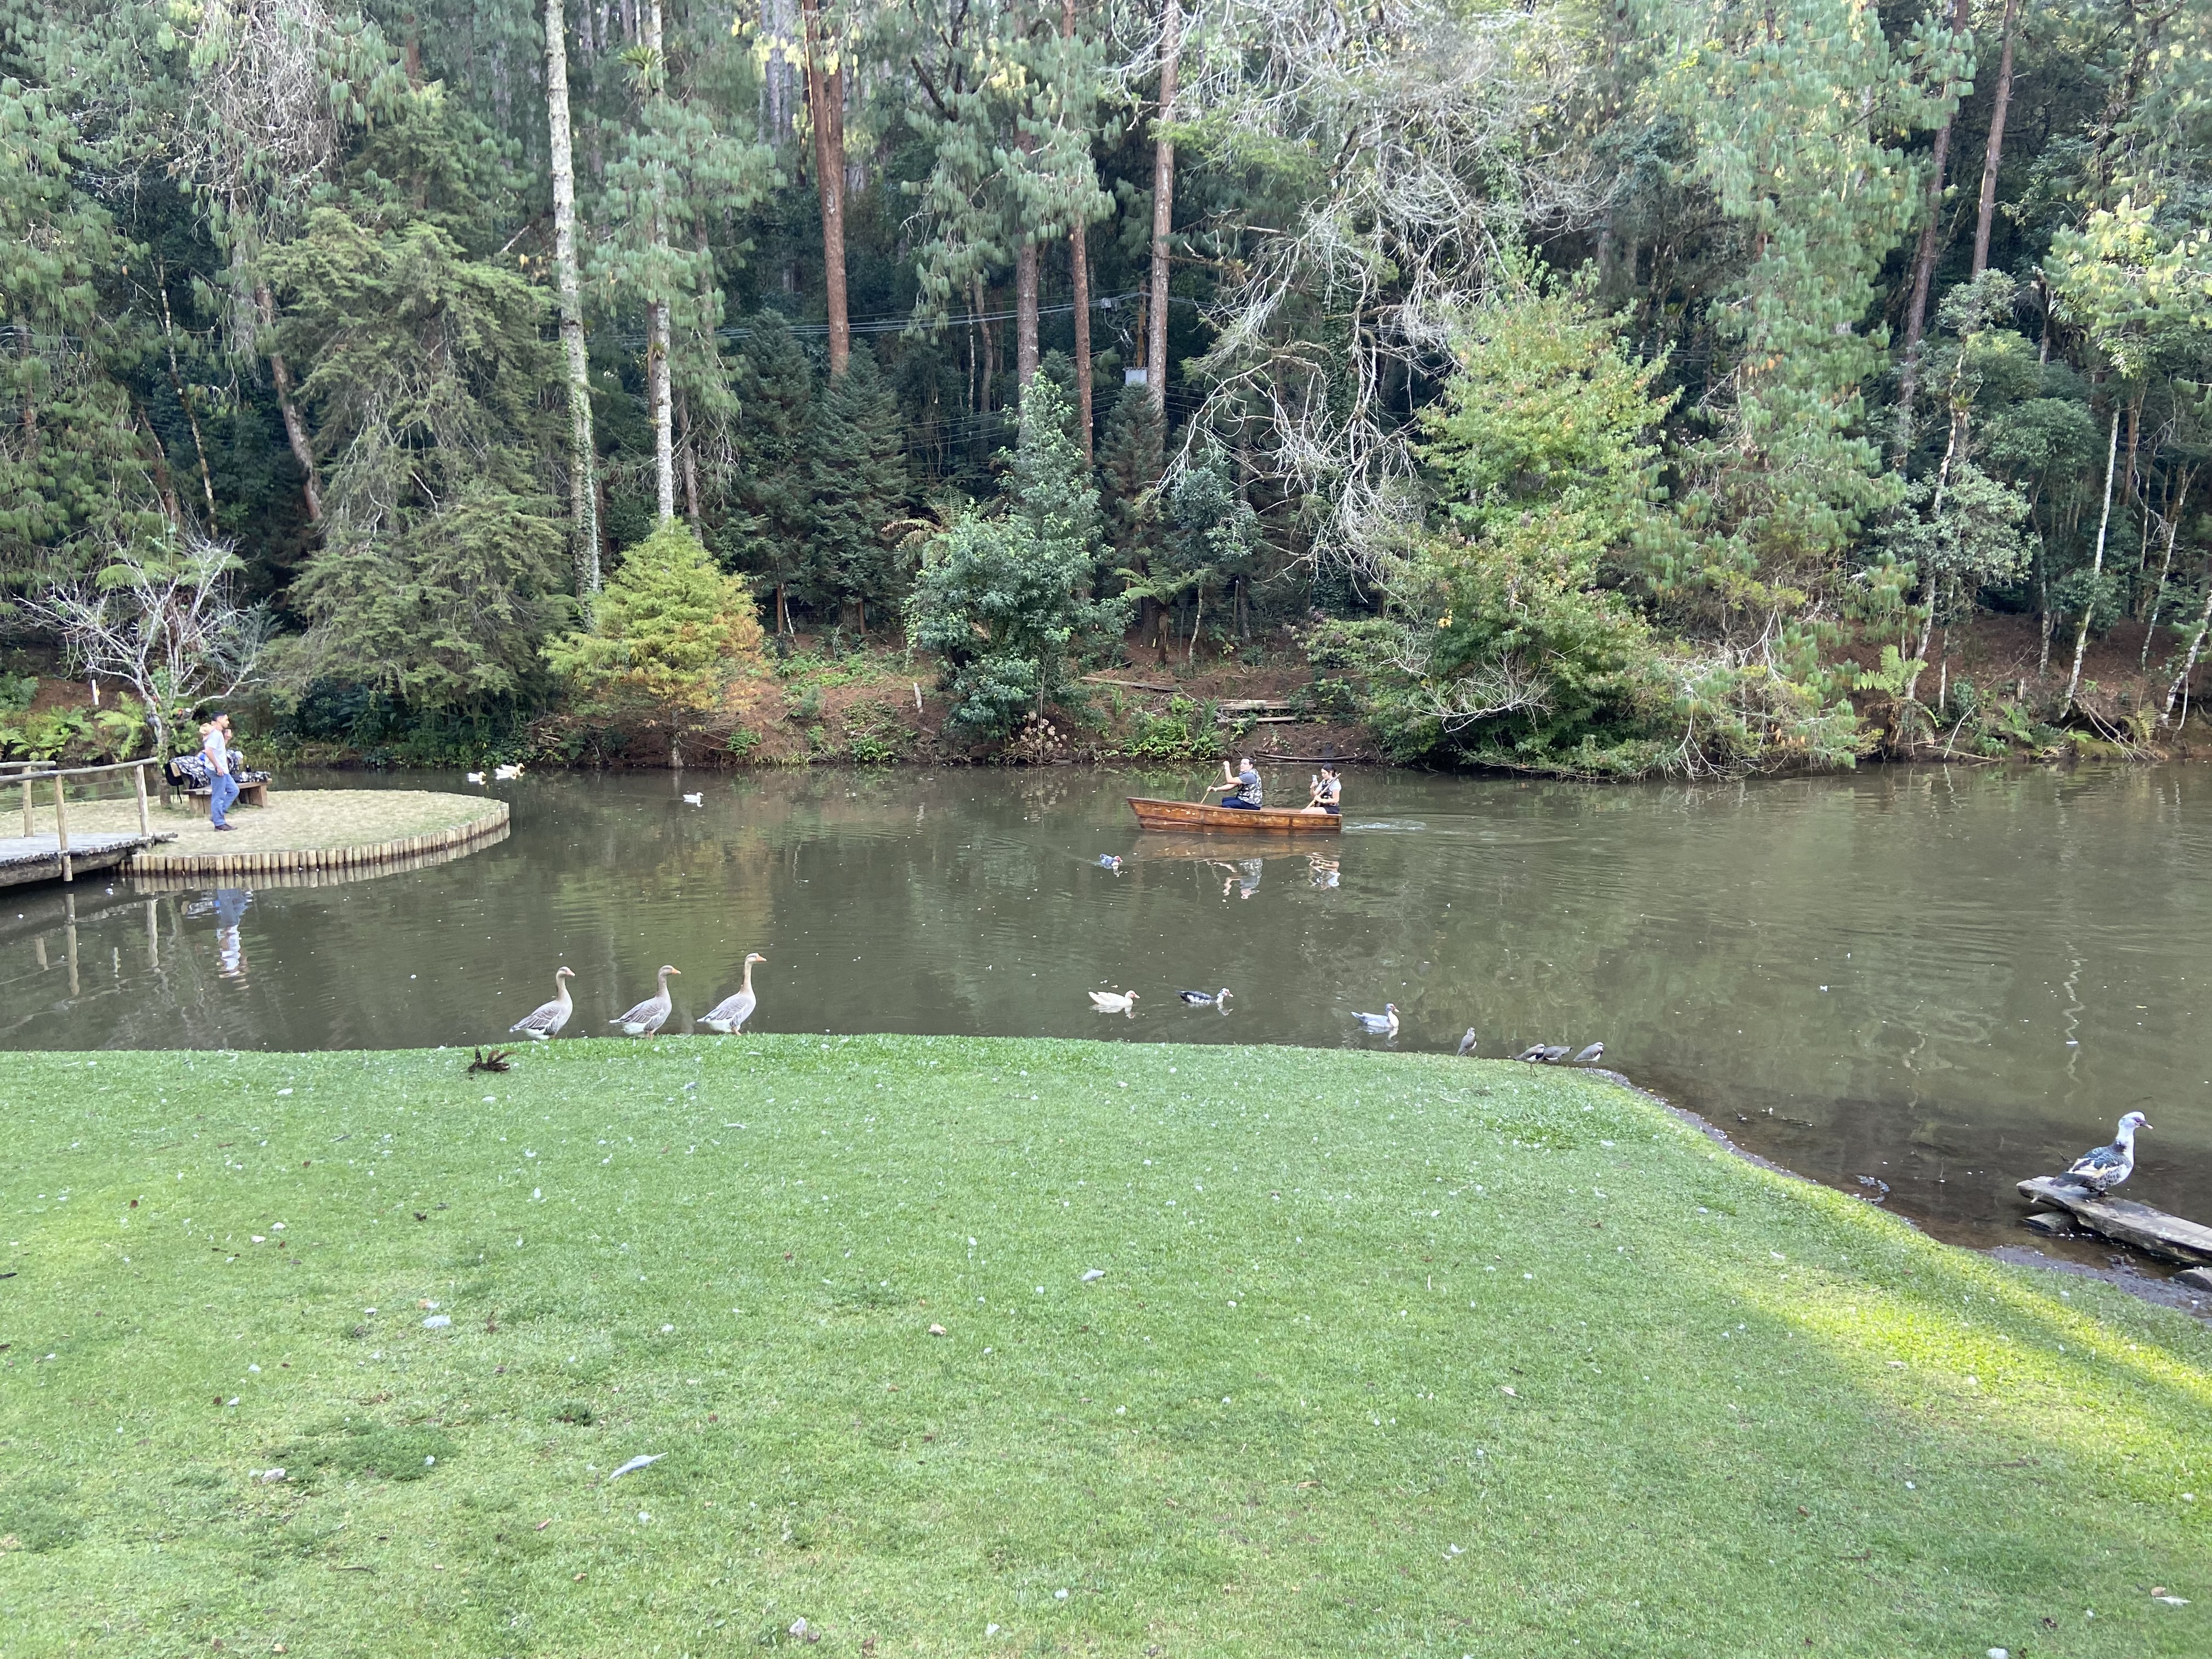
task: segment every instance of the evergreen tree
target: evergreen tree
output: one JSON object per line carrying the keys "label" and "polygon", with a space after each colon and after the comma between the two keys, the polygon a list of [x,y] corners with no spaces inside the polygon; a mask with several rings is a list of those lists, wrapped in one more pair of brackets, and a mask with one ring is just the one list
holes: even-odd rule
{"label": "evergreen tree", "polygon": [[807,489],[812,506],[811,589],[851,613],[855,627],[865,632],[867,608],[895,604],[902,579],[902,563],[885,532],[903,519],[910,491],[895,399],[876,366],[873,354],[864,345],[853,349],[844,375],[830,380],[814,403],[806,457]]}
{"label": "evergreen tree", "polygon": [[561,611],[556,579],[565,534],[538,464],[552,437],[538,390],[556,370],[541,331],[548,314],[545,291],[495,264],[467,259],[448,234],[425,222],[380,230],[330,206],[315,210],[301,239],[267,252],[265,268],[285,307],[278,343],[312,369],[299,388],[318,450],[328,455],[325,543],[301,571],[292,598],[310,626],[289,674],[295,687],[321,677],[377,687],[416,709],[481,712],[525,696],[538,672],[538,645]]}
{"label": "evergreen tree", "polygon": [[684,736],[722,714],[732,685],[762,663],[763,634],[754,601],[743,580],[721,572],[688,525],[672,520],[629,550],[594,607],[591,628],[553,640],[544,649],[548,662],[588,697],[611,712],[667,722],[672,760],[680,766]]}
{"label": "evergreen tree", "polygon": [[794,598],[805,604],[812,596],[809,547],[814,523],[806,451],[813,432],[815,390],[812,368],[781,314],[769,311],[755,317],[733,365],[736,396],[743,415],[735,429],[731,514],[714,537],[714,550],[725,564],[751,575],[758,590],[774,594],[774,627],[780,633],[790,631],[789,606]]}
{"label": "evergreen tree", "polygon": [[1038,375],[1024,392],[1018,441],[1006,511],[997,516],[969,509],[927,548],[906,610],[912,643],[941,655],[944,683],[955,696],[951,721],[977,735],[1004,735],[1065,688],[1065,662],[1078,635],[1119,628],[1123,614],[1120,603],[1093,599],[1090,585],[1097,522],[1097,492],[1085,477],[1080,452],[1066,433],[1067,401],[1054,381]]}
{"label": "evergreen tree", "polygon": [[1164,610],[1155,585],[1154,565],[1161,555],[1161,520],[1158,485],[1164,465],[1164,419],[1146,386],[1124,385],[1109,415],[1097,461],[1105,505],[1108,557],[1124,591],[1139,603],[1138,638],[1156,642],[1164,661]]}

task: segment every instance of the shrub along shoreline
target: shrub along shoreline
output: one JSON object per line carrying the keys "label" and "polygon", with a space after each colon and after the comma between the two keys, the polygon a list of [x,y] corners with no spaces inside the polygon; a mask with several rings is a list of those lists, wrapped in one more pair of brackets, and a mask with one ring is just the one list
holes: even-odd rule
{"label": "shrub along shoreline", "polygon": [[1452,1652],[2195,1654],[2210,1647],[2212,1333],[2113,1289],[1955,1250],[1843,1195],[1730,1157],[1666,1108],[1599,1079],[1437,1056],[1036,1041],[761,1036],[532,1048],[505,1074],[469,1074],[463,1053],[16,1054],[0,1078],[16,1152],[1,1194],[11,1274],[0,1296],[0,1566],[15,1651],[50,1652],[112,1632],[134,1652],[579,1652],[708,1651],[820,1633],[825,1651]]}

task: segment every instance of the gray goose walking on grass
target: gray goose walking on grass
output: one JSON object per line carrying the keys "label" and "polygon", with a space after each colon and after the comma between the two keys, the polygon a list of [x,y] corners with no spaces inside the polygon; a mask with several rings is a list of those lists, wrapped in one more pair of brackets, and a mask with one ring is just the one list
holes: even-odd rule
{"label": "gray goose walking on grass", "polygon": [[566,981],[574,976],[574,969],[562,964],[556,969],[556,994],[553,1000],[544,1004],[510,1027],[510,1032],[534,1040],[548,1040],[559,1035],[573,1014],[573,1002]]}
{"label": "gray goose walking on grass", "polygon": [[665,1022],[672,1011],[672,1000],[667,984],[667,978],[681,972],[675,967],[665,965],[659,969],[657,995],[637,1005],[609,1023],[619,1028],[623,1036],[651,1037]]}
{"label": "gray goose walking on grass", "polygon": [[2131,1176],[2135,1163],[2135,1136],[2137,1130],[2151,1128],[2143,1112],[2132,1110],[2119,1120],[2115,1142],[2093,1150],[2070,1165],[2065,1175],[2082,1182],[2101,1194],[2111,1188],[2124,1183]]}
{"label": "gray goose walking on grass", "polygon": [[739,990],[719,1004],[701,1018],[700,1024],[709,1030],[726,1034],[740,1034],[744,1023],[756,1010],[758,1002],[750,983],[752,964],[768,961],[763,955],[750,953],[744,958],[744,978]]}

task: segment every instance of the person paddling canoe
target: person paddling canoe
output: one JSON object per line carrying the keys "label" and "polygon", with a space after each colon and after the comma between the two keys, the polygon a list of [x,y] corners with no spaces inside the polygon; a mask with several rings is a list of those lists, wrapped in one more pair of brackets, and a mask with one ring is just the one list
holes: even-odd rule
{"label": "person paddling canoe", "polygon": [[1304,811],[1331,815],[1340,814],[1340,781],[1334,766],[1324,763],[1312,785],[1310,800]]}
{"label": "person paddling canoe", "polygon": [[1207,786],[1206,793],[1226,790],[1220,805],[1228,808],[1257,810],[1262,807],[1262,783],[1251,759],[1240,757],[1237,773],[1232,775],[1227,761],[1223,762],[1223,781]]}

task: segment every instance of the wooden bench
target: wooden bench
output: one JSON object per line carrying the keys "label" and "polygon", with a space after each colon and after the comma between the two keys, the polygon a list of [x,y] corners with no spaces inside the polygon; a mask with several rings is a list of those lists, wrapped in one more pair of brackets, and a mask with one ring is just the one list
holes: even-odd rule
{"label": "wooden bench", "polygon": [[[237,799],[232,805],[265,807],[268,804],[269,781],[262,781],[241,785]],[[210,816],[211,791],[204,788],[177,790],[190,803],[192,811],[204,819]]]}

